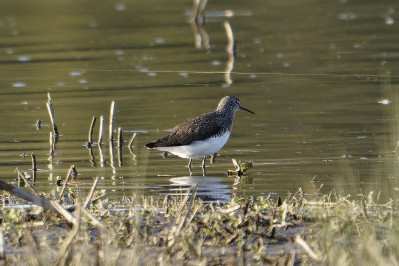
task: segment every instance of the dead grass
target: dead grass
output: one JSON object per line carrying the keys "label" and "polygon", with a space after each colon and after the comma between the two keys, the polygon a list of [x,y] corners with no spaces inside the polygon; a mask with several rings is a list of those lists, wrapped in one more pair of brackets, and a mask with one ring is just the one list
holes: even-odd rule
{"label": "dead grass", "polygon": [[[382,204],[375,203],[372,196],[338,196],[333,192],[327,195],[303,196],[301,190],[283,200],[269,197],[243,199],[235,197],[226,205],[203,204],[195,195],[195,186],[187,196],[170,196],[159,200],[152,197],[124,199],[119,202],[111,202],[104,196],[85,208],[76,203],[73,214],[77,222],[73,226],[54,214],[35,207],[25,208],[16,208],[12,197],[3,193],[3,206],[1,210],[1,227],[5,240],[3,245],[5,253],[4,264],[15,264],[38,265],[49,263],[59,265],[117,265],[121,264],[138,265],[157,263],[167,265],[176,264],[201,265],[282,264],[291,265],[295,264],[374,265],[396,265],[398,257],[398,241],[397,204],[393,202]],[[75,197],[71,191],[70,197]]]}

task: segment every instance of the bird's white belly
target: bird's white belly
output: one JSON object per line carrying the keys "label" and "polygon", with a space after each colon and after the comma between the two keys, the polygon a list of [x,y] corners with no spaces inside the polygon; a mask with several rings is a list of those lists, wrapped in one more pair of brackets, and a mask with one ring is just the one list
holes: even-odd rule
{"label": "bird's white belly", "polygon": [[227,131],[222,135],[218,136],[208,139],[201,141],[196,141],[189,145],[178,146],[160,147],[156,148],[160,150],[169,152],[182,158],[189,158],[194,159],[212,155],[220,150],[227,142],[231,133]]}

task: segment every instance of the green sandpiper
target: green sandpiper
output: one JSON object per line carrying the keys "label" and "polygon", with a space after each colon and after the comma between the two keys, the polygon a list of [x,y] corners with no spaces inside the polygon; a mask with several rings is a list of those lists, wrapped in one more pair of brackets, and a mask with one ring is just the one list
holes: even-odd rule
{"label": "green sandpiper", "polygon": [[241,106],[239,99],[233,96],[225,96],[220,101],[215,111],[203,114],[176,126],[172,129],[173,133],[158,140],[157,141],[146,144],[146,148],[155,148],[159,150],[171,153],[180,157],[189,159],[188,167],[191,175],[192,174],[191,167],[192,159],[203,158],[202,167],[203,173],[205,176],[205,163],[206,157],[216,153],[228,142],[233,125],[234,118],[236,113],[239,109],[255,114],[253,112]]}

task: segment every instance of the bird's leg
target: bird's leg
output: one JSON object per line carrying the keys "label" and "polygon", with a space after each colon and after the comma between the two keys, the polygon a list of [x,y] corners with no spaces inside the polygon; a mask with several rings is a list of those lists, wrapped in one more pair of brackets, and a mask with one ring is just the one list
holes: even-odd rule
{"label": "bird's leg", "polygon": [[203,176],[206,176],[206,172],[205,168],[206,162],[206,156],[204,156],[202,164]]}
{"label": "bird's leg", "polygon": [[188,168],[190,173],[190,177],[192,174],[192,168],[191,170],[192,159],[191,158],[189,159]]}
{"label": "bird's leg", "polygon": [[217,156],[217,153],[215,153],[211,156],[210,161],[211,162],[209,163],[214,164]]}

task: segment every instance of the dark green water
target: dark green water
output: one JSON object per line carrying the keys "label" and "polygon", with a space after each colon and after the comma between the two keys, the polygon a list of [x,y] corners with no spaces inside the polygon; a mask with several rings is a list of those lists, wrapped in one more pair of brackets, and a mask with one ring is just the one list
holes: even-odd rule
{"label": "dark green water", "polygon": [[[22,153],[36,155],[39,170],[35,188],[44,191],[57,191],[56,176],[64,178],[70,166],[75,163],[84,190],[95,176],[102,176],[99,187],[107,189],[110,196],[117,198],[139,192],[155,195],[178,192],[193,183],[199,183],[199,194],[208,200],[226,201],[233,193],[244,196],[274,193],[284,196],[301,187],[305,193],[321,192],[326,193],[334,189],[343,194],[354,194],[382,191],[385,198],[396,197],[398,182],[398,158],[395,151],[398,139],[399,90],[399,5],[396,0],[380,2],[372,1],[209,1],[205,9],[206,23],[200,30],[210,41],[210,49],[196,47],[193,28],[190,22],[192,1],[104,1],[30,1],[0,1],[0,178],[9,182],[16,180],[15,167],[27,172],[31,167],[30,157],[20,157]],[[144,149],[145,144],[167,134],[167,130],[179,123],[215,108],[220,98],[226,95],[234,95],[240,98],[242,105],[254,111],[256,115],[238,111],[231,139],[220,152],[215,165],[207,168],[208,177],[201,177],[200,161],[194,161],[194,177],[188,177],[187,160],[174,157],[163,159],[160,152]],[[108,142],[103,139],[102,152],[107,164],[101,167],[99,147],[93,147],[93,160],[84,146],[92,117],[104,115],[107,125],[111,100],[116,101],[115,128],[122,127],[125,140],[129,140],[133,132],[138,132],[131,155],[125,144],[118,162],[118,150],[114,148],[114,165],[112,165]],[[50,122],[46,107],[47,92],[51,93],[60,134],[54,157],[49,159],[49,142]],[[233,169],[232,158],[244,161],[254,160],[255,164],[244,181],[225,176],[228,169]],[[235,59],[227,53],[226,21],[230,23],[237,43],[237,55]],[[39,118],[44,125],[37,131],[34,124]],[[98,135],[98,122],[93,133],[96,140]],[[230,76],[224,73],[231,69]]]}

